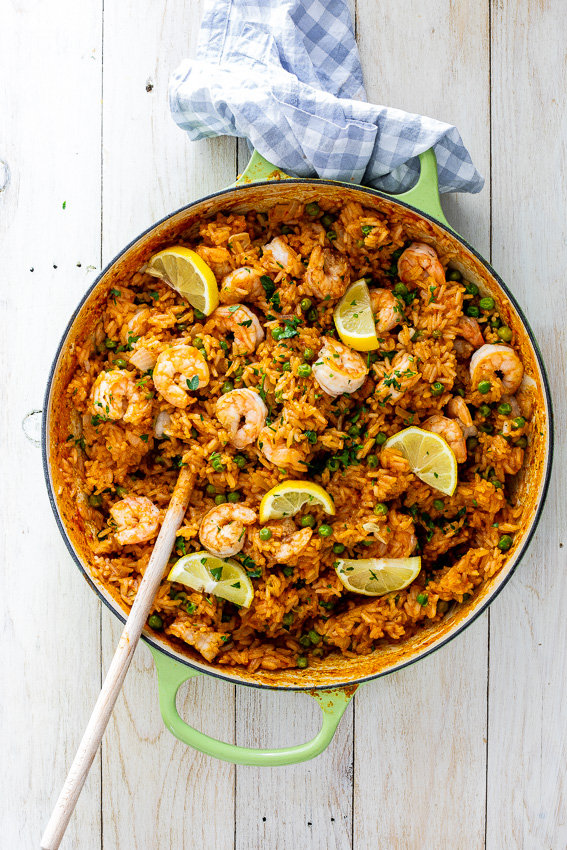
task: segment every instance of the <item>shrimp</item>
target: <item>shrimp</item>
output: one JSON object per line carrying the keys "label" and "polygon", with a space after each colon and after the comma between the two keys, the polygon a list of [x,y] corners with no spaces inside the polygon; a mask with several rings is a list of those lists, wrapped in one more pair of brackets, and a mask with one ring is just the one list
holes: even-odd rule
{"label": "shrimp", "polygon": [[256,513],[249,508],[242,505],[225,503],[208,511],[201,520],[199,531],[199,537],[202,544],[210,553],[220,556],[231,556],[241,551],[245,541],[245,527],[251,525],[257,521]]}
{"label": "shrimp", "polygon": [[390,330],[399,324],[404,315],[395,296],[390,290],[384,289],[374,289],[370,291],[370,298],[372,310],[376,318],[376,328],[377,332],[385,332]]}
{"label": "shrimp", "polygon": [[256,315],[247,307],[241,304],[234,304],[230,307],[224,306],[218,307],[211,315],[204,329],[204,333],[209,333],[216,328],[222,332],[234,334],[233,348],[234,354],[251,353],[264,338],[264,332]]}
{"label": "shrimp", "polygon": [[471,344],[474,349],[481,347],[485,341],[478,322],[473,318],[465,316],[462,316],[457,323],[457,335],[464,338],[467,342]]}
{"label": "shrimp", "polygon": [[230,255],[227,249],[218,247],[211,247],[203,245],[198,245],[195,252],[211,267],[216,277],[220,279],[228,275],[232,269],[230,259]]}
{"label": "shrimp", "polygon": [[423,287],[429,285],[429,279],[433,278],[434,282],[440,286],[446,282],[445,273],[435,250],[425,243],[413,242],[402,254],[398,261],[398,273],[401,280],[406,284],[416,284]]}
{"label": "shrimp", "polygon": [[472,384],[475,389],[481,380],[491,380],[498,379],[506,394],[514,394],[521,384],[524,373],[524,367],[515,351],[509,346],[489,344],[485,344],[474,353],[470,362],[470,371]]}
{"label": "shrimp", "polygon": [[304,287],[306,294],[322,299],[329,297],[335,299],[342,296],[350,283],[350,269],[347,259],[343,256],[328,248],[323,248],[316,244],[311,254],[304,280]]}
{"label": "shrimp", "polygon": [[405,351],[400,351],[395,355],[389,367],[385,367],[385,371],[376,387],[375,393],[377,397],[384,401],[395,403],[419,380],[420,374],[417,369],[416,358],[412,355]]}
{"label": "shrimp", "polygon": [[446,404],[446,414],[450,419],[454,419],[460,427],[463,433],[465,440],[471,436],[476,436],[477,430],[473,423],[472,417],[468,407],[463,398],[455,396]]}
{"label": "shrimp", "polygon": [[139,424],[151,411],[151,403],[144,397],[148,391],[141,387],[137,386],[132,373],[126,370],[113,370],[108,372],[101,372],[98,376],[91,391],[92,407],[94,414],[98,415],[103,419],[122,420],[134,424]]}
{"label": "shrimp", "polygon": [[221,302],[228,304],[235,304],[240,301],[249,300],[256,300],[266,294],[260,280],[260,274],[249,266],[244,266],[236,269],[223,278],[219,295]]}
{"label": "shrimp", "polygon": [[279,236],[263,247],[262,260],[272,266],[277,271],[284,271],[293,277],[299,277],[304,273],[305,269],[297,253],[291,248],[283,237]]}
{"label": "shrimp", "polygon": [[167,402],[178,408],[184,409],[191,399],[188,390],[194,390],[206,386],[209,382],[209,371],[207,363],[198,349],[182,343],[178,344],[164,350],[157,358],[153,373],[153,380],[157,390]]}
{"label": "shrimp", "polygon": [[222,647],[226,645],[226,641],[227,635],[211,630],[210,626],[200,622],[193,622],[186,619],[180,620],[178,617],[167,630],[167,633],[176,636],[188,644],[194,646],[197,650],[207,661],[212,662]]}
{"label": "shrimp", "polygon": [[261,429],[258,439],[258,447],[266,459],[278,467],[289,468],[304,472],[307,465],[305,461],[304,456],[300,450],[289,447],[284,437],[280,438],[278,434],[273,430],[273,426],[268,426]]}
{"label": "shrimp", "polygon": [[151,500],[145,497],[128,495],[110,508],[110,513],[118,528],[114,535],[114,539],[121,545],[130,545],[145,542],[155,536],[159,526],[160,511]]}
{"label": "shrimp", "polygon": [[288,564],[296,559],[302,553],[309,543],[313,533],[312,528],[304,528],[298,531],[293,524],[293,531],[284,535],[281,543],[274,552],[274,556],[278,563]]}
{"label": "shrimp", "polygon": [[448,444],[454,453],[457,463],[464,463],[467,458],[467,452],[465,438],[462,429],[456,420],[447,418],[439,414],[435,414],[423,422],[421,426],[423,429],[440,435]]}
{"label": "shrimp", "polygon": [[[238,449],[242,449],[255,441],[265,424],[268,412],[266,405],[257,393],[251,389],[236,389],[219,397],[216,402],[216,416],[228,432],[231,444]],[[240,425],[243,418],[245,423]]]}
{"label": "shrimp", "polygon": [[340,342],[330,337],[323,337],[323,346],[319,351],[317,359],[312,368],[313,376],[321,388],[331,396],[335,397],[345,393],[353,393],[361,387],[367,377],[367,368],[361,355]]}

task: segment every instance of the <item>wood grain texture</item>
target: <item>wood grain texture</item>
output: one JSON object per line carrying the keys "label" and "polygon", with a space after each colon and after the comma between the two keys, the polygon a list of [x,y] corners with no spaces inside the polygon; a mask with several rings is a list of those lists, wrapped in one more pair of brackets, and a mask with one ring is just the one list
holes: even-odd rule
{"label": "wood grain texture", "polygon": [[565,675],[567,572],[567,503],[565,483],[567,411],[565,385],[567,293],[564,283],[567,254],[565,231],[567,187],[565,156],[567,89],[566,53],[567,21],[565,6],[560,0],[516,3],[504,0],[493,5],[492,35],[493,123],[493,260],[523,307],[539,340],[547,366],[554,400],[556,434],[554,471],[544,516],[528,555],[491,611],[488,761],[487,850],[554,850],[567,847],[567,744],[566,740],[567,682]]}
{"label": "wood grain texture", "polygon": [[[194,52],[202,4],[186,1],[129,3],[106,0],[104,18],[103,204],[103,258],[107,263],[121,247],[156,220],[196,198],[224,187],[235,179],[235,140],[220,139],[192,145],[172,121],[167,104],[168,77],[182,60]],[[146,648],[139,648],[106,736],[103,751],[103,789],[102,824],[105,847],[162,850],[186,846],[188,834],[205,850],[234,847],[234,767],[200,755],[177,742],[163,726],[158,705],[156,673]],[[186,686],[187,697],[178,704],[185,720],[207,732],[234,742],[234,686],[199,680]],[[106,611],[103,620],[103,665],[109,663],[119,628]]]}
{"label": "wood grain texture", "polygon": [[[76,569],[56,529],[43,480],[40,451],[25,435],[20,423],[32,409],[41,407],[50,362],[67,319],[86,283],[85,266],[100,262],[100,189],[101,3],[95,0],[79,6],[70,0],[59,0],[57,15],[50,6],[26,3],[3,4],[0,32],[0,116],[0,157],[10,169],[10,181],[0,196],[0,245],[2,272],[0,359],[2,366],[0,417],[0,510],[2,518],[0,588],[3,610],[0,626],[0,667],[3,683],[0,713],[0,745],[4,766],[0,778],[0,843],[9,847],[36,847],[86,723],[100,684],[99,605]],[[67,845],[93,850],[100,848],[100,764],[97,760],[69,832]],[[63,18],[73,35],[60,29]],[[37,436],[32,419],[25,427]]]}
{"label": "wood grain texture", "polygon": [[[467,633],[419,664],[360,689],[356,697],[355,728],[354,848],[365,848],[370,834],[378,845],[403,850],[426,847],[444,850],[457,847],[476,848],[484,847],[485,818],[487,617],[483,617]],[[390,104],[456,124],[470,147],[478,169],[489,178],[489,72],[488,7],[470,2],[457,3],[437,0],[381,4],[379,17],[373,0],[357,0],[358,38],[368,97],[376,102]],[[443,199],[444,210],[452,224],[486,255],[490,247],[489,182],[481,196],[461,195]]]}

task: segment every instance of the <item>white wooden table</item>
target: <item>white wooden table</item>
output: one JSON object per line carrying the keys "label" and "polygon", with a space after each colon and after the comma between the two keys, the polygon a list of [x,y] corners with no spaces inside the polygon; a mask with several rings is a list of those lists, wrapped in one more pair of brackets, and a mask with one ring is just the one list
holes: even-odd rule
{"label": "white wooden table", "polygon": [[[567,580],[565,456],[566,202],[567,15],[564,0],[459,0],[357,0],[356,23],[369,98],[457,123],[487,184],[481,195],[444,198],[448,218],[497,268],[519,298],[540,341],[554,391],[557,435],[555,469],[544,517],[529,552],[503,594],[464,635],[420,664],[361,688],[328,751],[313,762],[281,769],[235,768],[186,749],[165,730],[159,715],[155,672],[146,646],[140,648],[62,847],[84,850],[174,850],[197,847],[206,850],[399,850],[563,850],[567,845],[566,743],[567,686],[565,680]],[[39,449],[21,427],[22,420],[41,405],[50,361],[71,311],[101,268],[134,236],[169,211],[231,182],[245,162],[244,148],[229,138],[191,145],[168,116],[167,76],[195,48],[201,0],[54,0],[6,0],[0,32],[0,158],[9,168],[10,180],[0,193],[0,240],[2,303],[1,503],[3,548],[1,561],[0,844],[12,850],[36,847],[93,705],[121,629],[82,579],[60,539],[46,496]],[[208,679],[185,686],[184,716],[204,731],[244,745],[280,746],[307,740],[316,732],[319,710],[305,696],[262,693]],[[25,426],[33,439],[33,417]]]}

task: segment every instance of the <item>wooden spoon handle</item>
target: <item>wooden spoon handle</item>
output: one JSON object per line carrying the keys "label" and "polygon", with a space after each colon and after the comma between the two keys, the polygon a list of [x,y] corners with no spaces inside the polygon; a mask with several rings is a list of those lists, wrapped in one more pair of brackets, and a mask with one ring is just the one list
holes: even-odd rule
{"label": "wooden spoon handle", "polygon": [[63,787],[41,841],[41,850],[57,850],[60,844],[102,738],[154,599],[163,577],[164,570],[172,550],[176,535],[182,523],[194,481],[196,476],[184,466],[181,471],[168,509],[149,562],[140,585],[115,653],[90,719]]}

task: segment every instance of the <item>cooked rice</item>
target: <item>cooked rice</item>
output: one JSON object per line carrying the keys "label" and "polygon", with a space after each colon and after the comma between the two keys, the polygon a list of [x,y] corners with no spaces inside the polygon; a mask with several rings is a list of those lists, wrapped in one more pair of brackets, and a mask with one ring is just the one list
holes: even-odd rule
{"label": "cooked rice", "polygon": [[[201,517],[216,504],[204,489],[209,483],[220,494],[239,491],[242,503],[256,510],[264,493],[283,480],[303,477],[321,484],[333,497],[337,515],[330,520],[319,508],[309,509],[317,524],[333,524],[332,537],[313,535],[306,549],[288,567],[274,562],[272,546],[258,537],[259,523],[247,529],[243,551],[236,557],[251,575],[256,595],[249,610],[240,610],[224,600],[163,581],[151,612],[160,616],[171,640],[202,648],[219,664],[270,670],[297,666],[298,657],[321,657],[331,652],[366,655],[385,642],[399,641],[442,619],[451,605],[464,603],[509,557],[498,546],[502,533],[514,535],[523,514],[508,488],[525,455],[517,439],[530,435],[530,423],[514,431],[496,408],[503,391],[498,380],[484,397],[471,386],[468,357],[458,356],[454,346],[458,319],[479,298],[466,293],[463,282],[449,281],[437,287],[417,288],[412,303],[399,302],[404,315],[401,325],[381,335],[378,354],[368,355],[369,375],[359,391],[332,399],[312,378],[297,377],[306,348],[318,352],[322,335],[334,335],[333,312],[337,299],[312,299],[318,315],[301,312],[300,303],[307,293],[301,278],[315,246],[330,248],[348,260],[351,281],[367,275],[372,286],[392,289],[397,279],[394,253],[410,243],[401,223],[349,201],[341,209],[321,201],[321,211],[333,216],[331,238],[296,201],[275,206],[266,214],[220,214],[201,223],[199,240],[187,241],[212,268],[219,282],[232,270],[246,265],[274,281],[276,295],[245,302],[258,316],[267,336],[252,354],[235,354],[212,318],[199,322],[189,304],[162,282],[139,271],[112,289],[93,334],[76,353],[76,369],[67,389],[74,408],[73,432],[60,454],[66,485],[84,520],[95,573],[124,608],[131,606],[154,541],[120,547],[114,538],[109,511],[126,493],[148,497],[164,515],[182,462],[189,462],[197,480],[172,558],[202,548],[198,535]],[[459,469],[459,482],[453,497],[442,496],[413,475],[399,453],[381,450],[381,440],[442,411],[456,390],[468,402],[475,424],[485,429]],[[227,432],[215,417],[215,404],[227,379],[237,387],[257,388],[264,394],[272,427],[283,441],[300,452],[305,472],[281,469],[269,462],[255,443],[240,451],[229,444]],[[420,553],[423,568],[410,588],[374,599],[347,592],[334,571],[334,544],[344,544],[344,557],[404,557]],[[149,364],[175,340],[201,339],[210,372],[210,384],[194,393],[185,409],[175,408],[156,392]],[[117,358],[128,359],[133,351],[144,406],[136,424],[93,415],[90,394],[96,377]],[[391,359],[400,351],[410,352],[419,370],[405,383],[402,397],[392,404],[376,387],[391,371]],[[289,275],[262,247],[279,235],[294,252]],[[497,342],[498,305],[478,318],[486,342]],[[270,330],[282,325],[282,318],[300,320],[290,337],[276,341]],[[362,526],[370,514],[383,531],[377,536],[367,535]],[[308,647],[300,639],[313,629],[323,640]],[[387,516],[372,515],[376,502],[387,502]],[[161,412],[166,434],[154,435],[155,420]],[[217,452],[224,468],[217,472],[210,461]],[[487,418],[478,413],[480,404],[493,405]],[[440,396],[430,392],[435,381],[443,385]],[[236,454],[247,458],[243,469],[234,460]],[[100,495],[99,507],[87,502]],[[293,519],[299,529],[302,513]]]}

